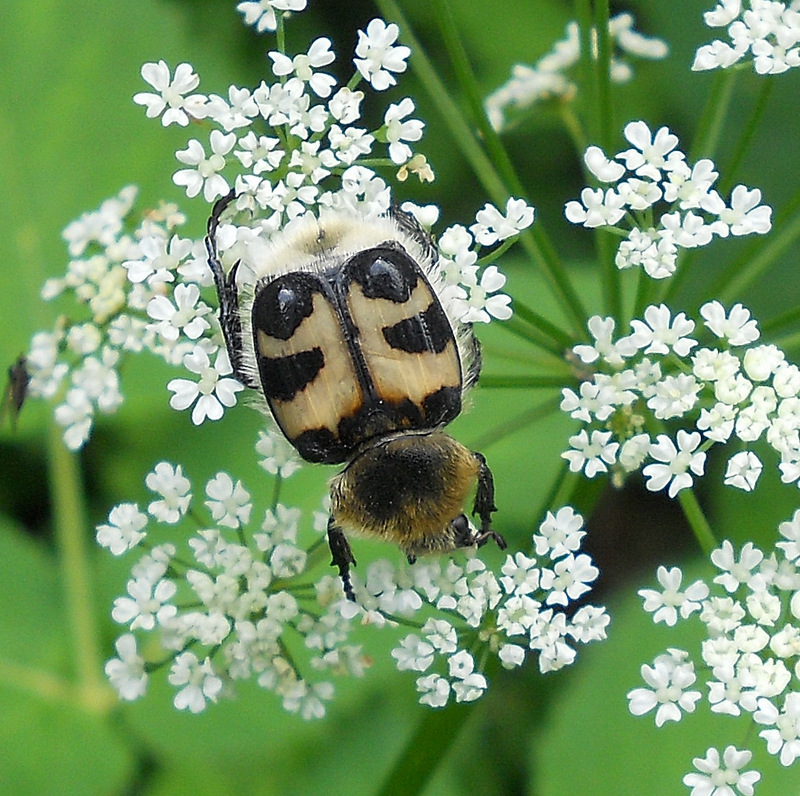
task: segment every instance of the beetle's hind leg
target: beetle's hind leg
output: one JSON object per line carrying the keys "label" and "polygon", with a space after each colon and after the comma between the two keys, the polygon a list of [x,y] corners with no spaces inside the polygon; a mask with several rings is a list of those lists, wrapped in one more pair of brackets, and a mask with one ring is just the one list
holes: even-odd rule
{"label": "beetle's hind leg", "polygon": [[355,566],[356,562],[348,541],[342,529],[336,525],[331,517],[328,522],[327,532],[329,545],[332,555],[331,565],[338,568],[345,595],[348,600],[355,602],[356,599],[350,578],[350,565]]}
{"label": "beetle's hind leg", "polygon": [[490,540],[494,541],[500,549],[506,549],[507,544],[503,536],[491,529],[491,514],[497,510],[494,501],[494,481],[493,476],[484,456],[477,452],[472,452],[479,464],[478,484],[473,509],[473,515],[477,515],[480,519],[480,533],[475,537],[474,542],[479,548]]}

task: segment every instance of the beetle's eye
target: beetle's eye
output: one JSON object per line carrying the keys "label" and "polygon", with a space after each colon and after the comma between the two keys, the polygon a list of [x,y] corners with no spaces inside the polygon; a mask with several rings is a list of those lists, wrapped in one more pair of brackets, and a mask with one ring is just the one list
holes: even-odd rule
{"label": "beetle's eye", "polygon": [[409,300],[411,293],[416,285],[417,276],[413,267],[401,253],[376,249],[363,253],[356,267],[355,280],[361,285],[364,295],[369,298],[377,298],[389,300],[396,303],[403,303]]}
{"label": "beetle's eye", "polygon": [[253,320],[254,326],[274,338],[288,340],[303,320],[313,312],[313,295],[309,285],[305,284],[302,274],[289,274],[274,280],[257,293],[253,307]]}

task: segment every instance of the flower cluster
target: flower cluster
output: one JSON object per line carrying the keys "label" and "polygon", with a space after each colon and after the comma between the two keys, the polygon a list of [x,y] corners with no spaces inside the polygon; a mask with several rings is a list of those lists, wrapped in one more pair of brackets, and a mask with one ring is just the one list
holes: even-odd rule
{"label": "flower cluster", "polygon": [[466,622],[466,626],[459,632],[449,619],[429,618],[417,632],[406,635],[392,652],[399,669],[419,673],[416,682],[422,704],[440,708],[452,698],[457,702],[471,701],[480,697],[487,687],[487,680],[475,665],[474,644],[497,655],[502,666],[509,669],[522,665],[529,649],[537,653],[541,673],[560,669],[574,661],[576,652],[570,641],[584,643],[604,639],[609,618],[603,607],[583,606],[569,616],[566,609],[587,592],[599,573],[588,555],[579,552],[584,533],[582,517],[567,506],[554,514],[550,512],[532,539],[534,556],[521,552],[507,556],[498,579],[478,558],[470,559],[465,568],[451,562],[442,567],[438,562],[424,565],[414,572],[414,583],[419,594],[432,606]]}
{"label": "flower cluster", "polygon": [[[393,203],[391,187],[371,166],[386,164],[402,179],[415,172],[422,180],[433,178],[426,160],[410,147],[421,138],[424,124],[413,118],[414,104],[408,97],[387,107],[380,128],[370,131],[358,125],[365,93],[355,88],[363,80],[379,91],[389,87],[404,69],[409,49],[397,44],[398,26],[375,19],[358,36],[353,80],[341,88],[322,68],[335,60],[328,38],[314,40],[307,52],[291,58],[283,52],[269,53],[277,81],[249,89],[230,86],[226,97],[196,93],[200,80],[189,64],[179,64],[172,75],[165,62],[144,64],[141,75],[155,91],[136,94],[135,101],[145,107],[147,115],[168,124],[209,128],[207,145],[194,138],[175,155],[181,164],[173,179],[191,197],[201,194],[210,202],[235,190],[236,222],[220,226],[217,243],[225,265],[241,262],[240,275],[263,257],[272,235],[306,214],[332,209],[367,217],[388,212]],[[64,440],[72,450],[82,447],[89,437],[97,412],[112,413],[124,402],[118,373],[125,355],[149,350],[187,373],[168,382],[172,408],[190,411],[194,424],[218,419],[235,404],[242,387],[234,378],[215,314],[202,293],[213,284],[204,241],[179,235],[186,218],[173,204],[146,213],[137,225],[132,210],[137,191],[132,185],[68,226],[63,233],[72,256],[65,277],[47,282],[42,297],[50,300],[68,291],[86,308],[84,318],[59,319],[53,331],[36,334],[27,357],[30,395],[54,400],[56,421],[64,428]],[[470,324],[511,317],[510,297],[500,292],[506,279],[491,260],[534,220],[533,208],[510,198],[504,212],[486,204],[469,228],[456,224],[440,235],[443,294],[453,315]],[[304,0],[270,0],[265,3],[242,3],[240,11],[252,15],[258,5],[264,14],[303,10]],[[402,206],[427,227],[438,221],[438,207]],[[486,255],[481,247],[495,247]]]}
{"label": "flower cluster", "polygon": [[626,124],[623,135],[632,146],[609,159],[598,146],[590,146],[583,157],[587,168],[598,181],[611,187],[582,189],[580,201],[569,201],[565,208],[565,215],[570,222],[592,228],[609,227],[626,236],[617,251],[615,261],[618,268],[623,269],[639,266],[653,279],[670,277],[676,270],[679,250],[706,246],[713,238],[767,233],[771,227],[771,207],[761,204],[761,191],[741,185],[735,186],[727,202],[713,187],[719,175],[710,159],[702,159],[690,166],[685,154],[677,148],[679,139],[664,126],[653,134],[643,120]]}
{"label": "flower cluster", "polygon": [[[347,85],[338,87],[333,76],[321,70],[336,58],[326,37],[314,40],[306,53],[291,57],[281,52],[269,52],[276,83],[263,82],[253,90],[231,86],[227,98],[186,93],[199,87],[199,79],[185,63],[178,66],[171,81],[166,63],[144,65],[142,75],[158,92],[135,95],[151,117],[163,112],[162,121],[186,125],[191,117],[211,127],[207,145],[194,138],[175,155],[184,166],[173,175],[190,197],[201,194],[210,202],[234,190],[239,219],[220,227],[218,245],[225,266],[241,263],[243,275],[262,259],[272,234],[286,229],[305,214],[332,209],[368,218],[388,212],[392,204],[391,186],[372,168],[377,163],[391,164],[401,181],[414,173],[423,181],[434,179],[425,157],[411,149],[422,137],[425,123],[412,117],[416,107],[409,97],[386,107],[381,127],[371,131],[360,125],[365,94],[355,86],[366,80],[376,92],[396,84],[396,74],[405,71],[409,48],[396,44],[398,27],[375,18],[360,35],[353,62],[357,70]],[[506,280],[486,256],[482,259],[483,273],[476,264],[479,247],[496,244],[513,237],[533,222],[533,209],[512,198],[505,214],[490,205],[479,212],[469,232],[459,225],[441,234],[446,244],[444,271],[452,285],[446,296],[456,305],[453,312],[465,322],[488,322],[493,317],[507,319],[511,314],[509,297],[497,293]],[[406,207],[425,225],[437,221],[437,208]]]}
{"label": "flower cluster", "polygon": [[[740,449],[729,458],[724,478],[726,484],[750,492],[754,487],[764,465],[748,446],[763,438],[779,454],[781,479],[788,484],[800,480],[800,368],[788,361],[778,346],[758,343],[759,331],[748,310],[738,303],[727,312],[719,302],[711,301],[699,308],[709,343],[703,347],[692,337],[696,323],[681,312],[673,316],[667,305],[651,305],[645,310],[643,320],[633,320],[630,335],[614,340],[614,319],[595,316],[588,321],[593,344],[576,346],[572,351],[582,362],[598,369],[577,391],[566,387],[562,392],[561,409],[586,426],[570,439],[571,449],[562,454],[574,472],[582,471],[589,477],[610,471],[618,482],[642,466],[648,490],[668,489],[670,497],[693,484],[693,477],[704,473],[706,451],[715,443],[737,442]],[[682,426],[674,438],[663,431],[665,420]]]}
{"label": "flower cluster", "polygon": [[[554,98],[568,99],[574,96],[577,90],[575,85],[567,76],[568,71],[577,64],[580,58],[580,39],[578,23],[573,21],[567,25],[565,38],[555,43],[552,51],[544,56],[533,66],[518,64],[513,66],[511,79],[489,95],[485,102],[486,113],[493,127],[500,131],[507,124],[506,117],[510,109],[520,112],[538,102]],[[653,59],[662,59],[669,53],[666,43],[662,40],[645,36],[633,29],[634,18],[630,13],[622,13],[610,18],[608,32],[613,48],[610,65],[610,77],[613,82],[620,83],[628,82],[633,74],[629,63],[625,60],[626,56]],[[592,30],[594,47],[596,51],[596,31]]]}
{"label": "flower cluster", "polygon": [[[661,590],[641,589],[645,610],[653,614],[653,620],[671,627],[693,615],[700,618],[708,633],[694,659],[686,650],[670,649],[640,670],[648,687],[634,689],[628,694],[630,711],[639,716],[654,710],[657,727],[668,721],[680,721],[684,713],[693,712],[704,696],[712,713],[737,717],[750,714],[770,754],[776,755],[784,767],[793,764],[800,755],[800,568],[800,510],[790,520],[779,525],[780,540],[768,556],[749,541],[737,552],[727,540],[710,555],[717,573],[709,583],[699,580],[681,590],[681,569],[659,567],[657,575]],[[695,760],[698,769],[708,774],[719,765],[719,753],[711,748],[705,761]],[[749,762],[750,754],[728,748],[725,752],[726,765],[736,757],[736,770]],[[750,786],[761,777],[756,771],[741,775],[739,791],[749,793],[741,785]],[[688,774],[685,783],[697,787],[704,781],[696,774]]]}
{"label": "flower cluster", "polygon": [[705,23],[711,28],[726,28],[731,43],[717,39],[697,50],[692,69],[698,71],[730,67],[748,56],[752,57],[754,69],[759,74],[778,74],[800,65],[800,4],[797,0],[787,3],[770,0],[751,0],[745,3],[740,0],[721,0],[713,9],[704,14]]}
{"label": "flower cluster", "polygon": [[[463,563],[439,558],[409,566],[380,560],[368,565],[363,582],[353,573],[357,604],[345,599],[338,578],[325,572],[311,586],[312,569],[328,563],[320,545],[327,520],[325,512],[315,512],[313,542],[301,545],[304,524],[300,510],[278,504],[258,514],[244,485],[223,472],[206,482],[203,512],[181,467],[161,461],[145,480],[155,497],[145,510],[130,502],[117,505],[97,531],[97,541],[116,556],[136,549],[145,551],[133,565],[126,595],[116,598],[111,618],[127,629],[116,642],[117,656],[106,664],[106,672],[122,699],[134,700],[145,694],[150,672],[169,666],[168,681],[176,687],[175,708],[199,712],[223,695],[232,695],[236,680],[252,679],[281,698],[284,708],[308,718],[321,717],[334,693],[333,676],[362,676],[368,659],[349,636],[360,623],[389,628],[399,624],[421,629],[403,638],[392,652],[398,669],[425,673],[416,680],[421,703],[439,708],[449,700],[471,701],[480,697],[488,686],[483,670],[487,654],[494,653],[508,669],[523,664],[527,649],[537,651],[542,672],[558,669],[573,662],[576,654],[570,643],[604,639],[608,618],[603,607],[583,606],[568,619],[564,609],[588,591],[598,572],[587,555],[580,553],[583,520],[568,507],[549,515],[532,540],[538,559],[520,553],[508,556],[497,577],[478,558],[468,557]],[[189,519],[196,523],[182,550],[165,538],[176,538],[168,532]],[[436,672],[435,659],[444,659],[446,675]],[[137,640],[144,633],[153,635],[145,646]],[[146,660],[142,648],[151,656],[158,646],[158,659]]]}
{"label": "flower cluster", "polygon": [[137,191],[132,185],[68,226],[64,232],[72,257],[64,277],[48,280],[41,293],[48,301],[69,292],[83,309],[83,317],[59,318],[52,332],[38,332],[33,338],[26,362],[30,374],[29,395],[57,401],[55,419],[64,429],[64,438],[69,449],[80,449],[89,437],[96,412],[114,413],[123,402],[119,373],[124,356],[148,350],[173,365],[184,364],[200,376],[200,383],[183,390],[182,397],[187,406],[202,396],[195,409],[195,416],[221,417],[223,406],[232,406],[241,385],[226,376],[232,372],[210,307],[202,301],[200,290],[212,281],[202,240],[181,237],[179,232],[186,219],[174,205],[164,205],[145,214],[138,224],[134,224],[132,210]]}

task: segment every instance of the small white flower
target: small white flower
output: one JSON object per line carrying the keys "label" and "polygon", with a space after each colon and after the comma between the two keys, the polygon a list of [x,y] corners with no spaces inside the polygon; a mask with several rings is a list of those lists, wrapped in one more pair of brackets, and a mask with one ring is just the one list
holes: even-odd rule
{"label": "small white flower", "polygon": [[701,610],[701,603],[709,594],[708,586],[702,581],[696,581],[683,592],[679,590],[683,574],[677,566],[669,569],[663,566],[659,566],[657,572],[657,578],[664,591],[660,592],[650,589],[642,589],[637,592],[644,600],[644,610],[653,614],[653,623],[663,622],[669,626],[675,626],[680,611],[680,617],[685,619],[693,613]]}
{"label": "small white flower", "polygon": [[186,409],[195,404],[192,413],[192,422],[196,425],[201,424],[205,419],[216,420],[220,419],[224,411],[223,407],[233,407],[236,402],[235,394],[245,388],[235,379],[226,377],[233,372],[226,351],[221,349],[217,355],[214,366],[211,366],[208,354],[202,348],[198,348],[184,357],[183,364],[190,371],[201,377],[197,382],[187,379],[173,379],[167,384],[167,388],[174,393],[170,400],[170,406],[179,411]]}
{"label": "small white flower", "polygon": [[514,556],[508,555],[504,564],[501,569],[503,576],[499,579],[506,593],[522,595],[534,592],[539,586],[539,578],[540,572],[536,564],[536,559],[527,557],[521,552],[517,552]]}
{"label": "small white flower", "polygon": [[171,80],[169,66],[162,60],[157,63],[145,63],[141,70],[142,78],[159,93],[137,93],[133,99],[135,103],[146,106],[146,115],[150,119],[163,113],[162,123],[165,127],[173,122],[186,127],[192,118],[202,118],[206,96],[195,94],[184,96],[199,86],[199,78],[189,63],[181,63],[176,67],[174,76]]}
{"label": "small white flower", "polygon": [[157,624],[163,625],[177,614],[177,608],[169,602],[178,590],[174,581],[162,579],[155,583],[143,578],[130,579],[127,585],[128,597],[119,597],[115,599],[112,617],[117,623],[128,624],[131,630],[137,629],[152,630]]}
{"label": "small white flower", "polygon": [[535,210],[522,199],[516,199],[512,197],[507,200],[505,215],[494,206],[487,203],[476,215],[476,223],[471,226],[470,230],[480,245],[491,245],[517,235],[532,224],[534,220]]}
{"label": "small white flower", "polygon": [[642,472],[647,479],[646,488],[651,491],[659,491],[669,485],[668,493],[673,499],[681,489],[692,487],[693,480],[689,471],[699,476],[703,474],[706,454],[696,450],[702,440],[698,432],[688,433],[681,428],[677,433],[678,448],[668,435],[661,434],[650,447],[649,455],[659,463],[647,465]]}
{"label": "small white flower", "polygon": [[413,154],[411,148],[404,142],[409,141],[413,142],[421,139],[423,134],[424,122],[414,119],[406,119],[415,109],[413,101],[409,98],[405,98],[398,103],[389,105],[384,117],[384,122],[386,139],[389,145],[389,154],[392,161],[396,164],[405,163]]}
{"label": "small white flower", "polygon": [[272,431],[261,430],[255,448],[257,453],[264,457],[259,460],[259,465],[272,475],[278,475],[282,478],[289,478],[302,467],[302,462],[295,448],[291,445],[283,434]]}
{"label": "small white flower", "polygon": [[561,507],[555,514],[548,510],[545,520],[540,525],[538,534],[534,534],[533,538],[536,554],[543,556],[547,555],[552,561],[577,551],[586,532],[583,528],[583,517],[570,506]]}
{"label": "small white flower", "polygon": [[487,681],[483,675],[474,671],[474,659],[467,650],[462,650],[448,658],[448,667],[451,684],[457,702],[466,702],[473,701],[481,696],[487,687]]}
{"label": "small white flower", "polygon": [[624,199],[616,190],[609,188],[605,192],[601,189],[592,189],[587,187],[581,190],[581,202],[573,200],[567,203],[565,207],[565,216],[572,224],[580,224],[588,228],[594,228],[607,225],[614,225],[624,218],[626,212]]}
{"label": "small white flower", "polygon": [[727,340],[733,346],[748,345],[758,339],[760,335],[756,321],[750,318],[750,312],[740,304],[736,304],[731,308],[730,313],[726,314],[724,308],[720,302],[714,300],[701,306],[700,311],[706,326],[719,337]]}
{"label": "small white flower", "polygon": [[450,684],[445,678],[437,674],[431,674],[416,679],[416,685],[417,689],[421,694],[419,703],[431,707],[443,707],[448,701],[451,689]]}
{"label": "small white flower", "polygon": [[650,688],[638,688],[628,692],[629,709],[632,714],[637,716],[645,714],[657,707],[655,722],[658,728],[668,721],[679,721],[682,717],[682,712],[694,712],[697,702],[702,696],[701,692],[687,690],[696,680],[693,663],[688,660],[688,654],[680,650],[670,650],[668,654],[659,655],[651,666],[645,665],[641,666],[641,675]]}
{"label": "small white flower", "polygon": [[392,73],[403,73],[407,67],[406,60],[411,52],[407,46],[395,45],[399,32],[399,27],[395,23],[386,24],[381,18],[375,18],[367,25],[366,32],[359,30],[354,62],[361,75],[378,91],[386,90],[397,82]]}
{"label": "small white flower", "polygon": [[722,545],[711,553],[711,561],[724,573],[714,578],[714,582],[723,586],[730,593],[734,593],[741,584],[750,585],[755,573],[752,571],[761,563],[764,554],[749,541],[743,546],[738,562],[735,556],[733,546],[729,540],[725,540]]}
{"label": "small white flower", "polygon": [[705,758],[697,757],[693,759],[693,764],[700,773],[690,772],[683,777],[683,784],[692,789],[690,796],[733,796],[737,792],[743,796],[754,796],[754,786],[761,778],[761,773],[757,771],[740,771],[752,758],[752,752],[748,750],[738,750],[732,744],[725,748],[721,761],[719,751],[712,747],[708,748]]}
{"label": "small white flower", "polygon": [[495,265],[490,265],[483,272],[479,281],[473,279],[465,283],[469,293],[466,303],[467,308],[460,319],[463,323],[489,323],[493,317],[502,320],[507,320],[512,316],[513,312],[510,306],[511,298],[507,294],[497,293],[505,284],[506,278]]}
{"label": "small white flower", "polygon": [[177,341],[181,333],[193,341],[197,339],[211,326],[204,316],[211,312],[211,308],[201,301],[199,287],[194,284],[178,284],[173,293],[175,305],[165,296],[158,295],[152,298],[147,306],[148,315],[156,321],[150,328],[159,333],[164,339],[172,342]]}
{"label": "small white flower", "polygon": [[579,344],[573,347],[573,352],[585,363],[590,364],[600,359],[615,367],[622,365],[625,361],[625,357],[629,356],[635,351],[634,347],[626,344],[620,345],[621,341],[614,343],[613,339],[615,328],[614,318],[595,315],[589,318],[587,328],[594,339],[594,345]]}
{"label": "small white flower", "polygon": [[578,434],[568,438],[572,449],[561,454],[569,463],[570,470],[577,473],[583,470],[588,478],[592,478],[599,473],[608,472],[608,466],[615,462],[619,443],[610,441],[612,437],[612,432],[595,430],[591,432],[591,438],[583,428]]}
{"label": "small white flower", "polygon": [[748,492],[754,489],[764,465],[752,451],[742,451],[729,458],[724,479],[725,484]]}
{"label": "small white flower", "polygon": [[175,524],[186,514],[191,500],[191,482],[183,476],[181,464],[174,468],[167,462],[160,462],[155,467],[153,472],[148,473],[145,480],[146,486],[152,491],[160,495],[162,499],[151,502],[148,507],[149,513],[161,522],[168,524]]}
{"label": "small white flower", "polygon": [[207,157],[202,144],[196,139],[191,139],[188,143],[187,149],[176,151],[176,158],[191,168],[178,170],[173,176],[174,184],[185,187],[187,196],[191,198],[198,195],[202,189],[205,200],[209,202],[228,193],[230,189],[228,182],[220,173],[226,165],[225,156],[231,151],[237,140],[235,132],[224,134],[218,130],[212,130],[210,135],[211,155]]}
{"label": "small white flower", "polygon": [[97,542],[102,546],[108,548],[113,555],[118,556],[136,546],[146,535],[144,531],[148,520],[147,516],[141,512],[135,503],[122,503],[111,509],[109,516],[109,524],[97,526]]}
{"label": "small white flower", "polygon": [[252,507],[250,500],[250,494],[245,490],[240,481],[234,482],[230,475],[224,472],[220,472],[206,484],[205,491],[209,499],[205,501],[205,505],[210,511],[215,522],[222,526],[235,529],[248,524]]}
{"label": "small white flower", "polygon": [[332,116],[343,125],[348,125],[354,122],[360,118],[360,105],[364,98],[364,93],[361,91],[353,91],[346,87],[342,87],[331,98],[328,103],[328,108]]}
{"label": "small white flower", "polygon": [[167,679],[170,684],[181,687],[174,699],[174,704],[177,710],[189,710],[193,713],[200,713],[205,709],[207,701],[216,702],[222,688],[222,681],[215,671],[211,661],[207,658],[201,663],[192,652],[182,652],[174,661]]}
{"label": "small white flower", "polygon": [[729,234],[740,236],[752,234],[766,234],[771,228],[771,217],[772,209],[767,205],[760,205],[761,193],[759,189],[749,189],[743,185],[737,185],[731,193],[731,204],[729,208],[716,191],[711,191],[703,202],[703,209],[718,216],[719,220],[712,223],[712,227],[715,233],[721,237],[725,237]]}
{"label": "small white flower", "polygon": [[430,644],[441,654],[448,655],[456,653],[458,644],[458,636],[455,627],[447,620],[430,618],[426,622],[421,631],[425,636]]}
{"label": "small white flower", "polygon": [[65,428],[64,435],[64,442],[70,450],[77,450],[83,446],[88,439],[93,424],[94,408],[85,391],[81,389],[74,388],[67,391],[64,402],[56,407],[54,411],[54,417],[57,424]]}
{"label": "small white flower", "polygon": [[648,434],[643,433],[635,435],[624,442],[620,448],[618,460],[622,468],[627,472],[632,472],[638,469],[646,459],[652,442]]}
{"label": "small white flower", "polygon": [[105,663],[104,671],[110,682],[121,698],[127,701],[131,701],[143,696],[146,690],[148,676],[145,669],[145,661],[138,655],[136,640],[132,634],[124,634],[114,643],[119,658],[113,658]]}
{"label": "small white flower", "polygon": [[514,644],[503,644],[498,653],[498,657],[504,669],[512,669],[520,666],[524,663],[526,654],[525,647]]}
{"label": "small white flower", "polygon": [[661,127],[653,137],[645,121],[636,121],[626,125],[623,132],[625,137],[635,147],[619,154],[619,158],[624,161],[628,169],[640,176],[655,180],[660,180],[662,170],[667,162],[666,158],[678,144],[678,138],[665,127]]}
{"label": "small white flower", "polygon": [[655,353],[665,355],[669,354],[671,348],[679,357],[685,357],[698,342],[688,337],[694,330],[695,324],[681,312],[672,319],[670,310],[666,305],[662,304],[657,306],[651,305],[646,308],[644,314],[644,321],[634,319],[631,323],[633,333],[630,337],[632,343],[639,349],[643,349],[645,354]]}
{"label": "small white flower", "polygon": [[700,617],[701,621],[708,627],[709,633],[712,637],[734,632],[740,625],[746,613],[740,603],[729,597],[717,597],[713,596],[704,602]]}
{"label": "small white flower", "polygon": [[585,554],[576,555],[570,554],[555,562],[552,569],[543,569],[541,575],[541,588],[547,593],[546,604],[551,605],[556,604],[565,606],[590,590],[590,584],[599,576],[599,569],[593,565],[590,557]]}
{"label": "small white flower", "polygon": [[767,743],[767,748],[770,754],[777,755],[782,765],[790,767],[800,755],[800,693],[795,691],[786,695],[783,707],[780,711],[773,703],[763,697],[758,700],[758,709],[753,715],[754,721],[771,727],[758,733]]}
{"label": "small white flower", "polygon": [[335,59],[335,53],[330,49],[331,41],[325,37],[320,37],[312,42],[307,53],[297,55],[291,58],[279,52],[273,51],[268,54],[273,62],[273,71],[276,76],[283,77],[294,74],[301,81],[308,84],[317,96],[324,98],[329,97],[336,82],[334,76],[314,70],[332,63]]}
{"label": "small white flower", "polygon": [[698,395],[703,385],[697,382],[693,375],[681,373],[675,375],[668,375],[654,385],[653,393],[647,400],[648,407],[653,410],[655,417],[662,420],[683,416],[693,408],[698,400]]}
{"label": "small white flower", "polygon": [[432,645],[415,634],[410,634],[401,640],[400,644],[391,651],[391,655],[395,660],[398,671],[413,671],[424,672],[430,667],[434,659],[434,649]]}

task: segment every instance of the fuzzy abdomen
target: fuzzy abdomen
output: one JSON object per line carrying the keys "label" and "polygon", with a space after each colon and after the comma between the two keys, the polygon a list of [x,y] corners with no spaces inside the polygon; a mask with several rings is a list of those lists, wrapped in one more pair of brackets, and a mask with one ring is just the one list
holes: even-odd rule
{"label": "fuzzy abdomen", "polygon": [[453,526],[453,522],[462,515],[465,501],[476,485],[480,466],[473,453],[443,432],[434,431],[425,433],[402,433],[376,441],[357,455],[340,475],[333,479],[331,487],[332,502],[331,515],[335,524],[350,532],[391,541],[412,557],[419,554],[454,550],[463,545],[463,530]]}

